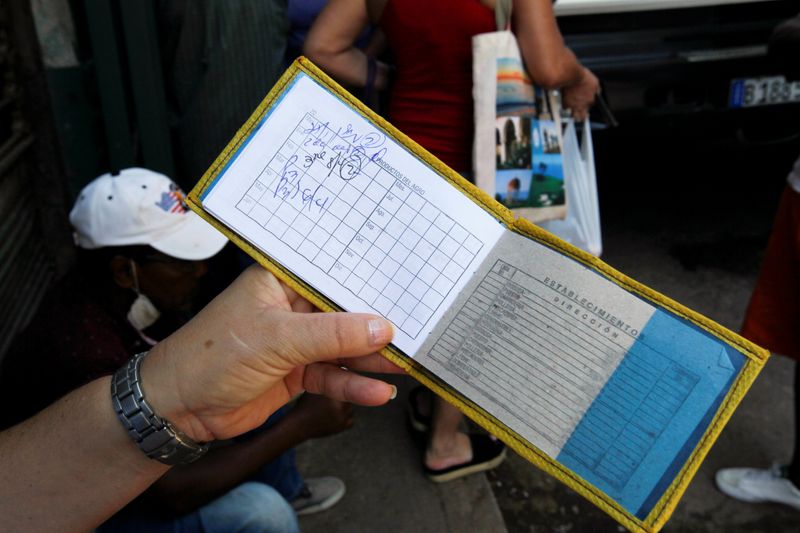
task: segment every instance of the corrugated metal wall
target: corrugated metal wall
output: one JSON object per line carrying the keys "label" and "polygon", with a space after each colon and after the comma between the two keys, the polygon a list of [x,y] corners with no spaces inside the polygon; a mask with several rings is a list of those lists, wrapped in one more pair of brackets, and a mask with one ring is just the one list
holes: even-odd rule
{"label": "corrugated metal wall", "polygon": [[57,250],[69,250],[69,235],[64,222],[64,176],[56,170],[59,166],[59,149],[52,131],[43,73],[27,2],[0,2],[0,359],[4,355],[15,334],[29,321],[57,272],[63,271],[71,258],[68,254],[59,258]]}

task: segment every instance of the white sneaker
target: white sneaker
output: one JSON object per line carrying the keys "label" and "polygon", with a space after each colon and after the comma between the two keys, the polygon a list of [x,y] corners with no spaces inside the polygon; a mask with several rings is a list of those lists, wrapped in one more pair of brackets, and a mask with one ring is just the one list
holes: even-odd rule
{"label": "white sneaker", "polygon": [[723,469],[717,472],[715,478],[717,487],[728,496],[747,502],[772,502],[784,504],[800,510],[800,491],[786,476],[785,468],[775,464],[770,469],[736,468]]}
{"label": "white sneaker", "polygon": [[290,503],[298,516],[317,513],[328,509],[335,505],[344,496],[346,489],[344,482],[338,478],[333,477],[306,478],[305,484],[299,495],[294,499]]}

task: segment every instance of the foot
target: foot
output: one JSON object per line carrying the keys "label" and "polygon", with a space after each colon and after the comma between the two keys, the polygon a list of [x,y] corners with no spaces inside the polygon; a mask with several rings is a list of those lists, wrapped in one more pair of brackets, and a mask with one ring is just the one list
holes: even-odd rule
{"label": "foot", "polygon": [[344,482],[338,478],[334,477],[322,477],[318,478],[310,478],[305,480],[305,484],[299,495],[293,499],[290,503],[298,516],[312,514],[326,510],[335,505],[343,496],[346,490]]}
{"label": "foot", "polygon": [[718,471],[716,475],[716,483],[718,488],[728,496],[747,502],[771,502],[785,504],[800,510],[800,491],[786,476],[786,468],[774,465],[769,469],[739,468],[731,468]]}
{"label": "foot", "polygon": [[458,432],[445,438],[433,439],[425,451],[424,464],[426,468],[434,470],[441,470],[459,464],[470,462],[473,458],[473,454],[469,436],[460,432]]}
{"label": "foot", "polygon": [[490,435],[478,434],[467,435],[462,433],[457,434],[465,438],[468,445],[468,453],[463,453],[463,441],[459,445],[462,451],[458,453],[442,457],[437,457],[431,454],[434,461],[429,462],[429,451],[426,451],[425,461],[423,465],[425,473],[430,480],[436,482],[447,482],[471,474],[489,470],[496,467],[505,459],[505,446],[499,441]]}

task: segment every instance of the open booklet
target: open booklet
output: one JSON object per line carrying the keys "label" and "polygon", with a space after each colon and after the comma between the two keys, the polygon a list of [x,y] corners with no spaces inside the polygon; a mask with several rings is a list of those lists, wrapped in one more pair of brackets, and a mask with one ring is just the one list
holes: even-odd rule
{"label": "open booklet", "polygon": [[664,524],[714,440],[769,354],[712,322],[629,279],[599,261],[508,212],[365,107],[302,57],[291,67],[191,193],[189,204],[277,275],[324,309],[377,313],[394,322],[397,336],[385,354],[524,456],[578,491],[631,530],[655,531]]}

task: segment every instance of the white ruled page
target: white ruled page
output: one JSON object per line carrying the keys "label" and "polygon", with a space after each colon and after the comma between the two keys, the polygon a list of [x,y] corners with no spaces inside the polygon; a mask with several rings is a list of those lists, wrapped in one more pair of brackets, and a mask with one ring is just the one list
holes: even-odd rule
{"label": "white ruled page", "polygon": [[463,286],[506,230],[502,225],[413,154],[308,76],[301,72],[205,194],[202,203],[208,212],[347,311],[378,313],[390,319],[396,327],[395,345],[412,357]]}

